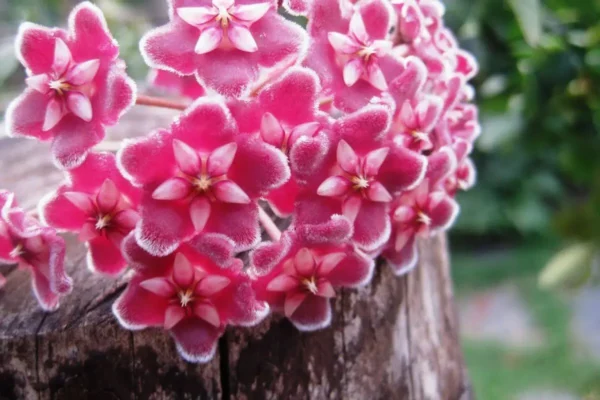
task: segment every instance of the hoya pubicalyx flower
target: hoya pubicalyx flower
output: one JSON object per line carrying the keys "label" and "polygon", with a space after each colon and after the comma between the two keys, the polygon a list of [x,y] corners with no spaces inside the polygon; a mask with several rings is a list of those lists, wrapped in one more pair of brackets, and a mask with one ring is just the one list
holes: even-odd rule
{"label": "hoya pubicalyx flower", "polygon": [[277,14],[277,2],[272,0],[252,0],[248,1],[232,0],[194,0],[190,1],[176,0],[168,0],[170,23],[149,32],[141,41],[141,49],[146,61],[150,66],[184,75],[194,75],[202,85],[228,96],[237,96],[258,81],[263,71],[298,62],[307,45],[306,34],[300,26]]}
{"label": "hoya pubicalyx flower", "polygon": [[132,186],[120,173],[117,168],[114,154],[104,153],[90,153],[82,165],[67,172],[67,180],[55,192],[48,194],[40,206],[40,215],[46,224],[60,230],[77,233],[80,241],[85,243],[88,248],[87,265],[93,271],[112,276],[118,275],[125,269],[127,264],[121,253],[121,242],[133,229],[139,219],[137,209],[141,195],[141,190]]}
{"label": "hoya pubicalyx flower", "polygon": [[[40,204],[39,211],[46,228],[16,208],[6,193],[0,228],[0,258],[26,266],[33,271],[35,290],[44,308],[54,310],[71,285],[63,269],[64,243],[53,229],[77,234],[87,246],[89,268],[112,277],[131,267],[131,281],[112,309],[124,328],[162,327],[170,333],[185,360],[204,363],[212,358],[218,340],[228,325],[254,325],[271,310],[287,317],[299,330],[316,330],[330,325],[333,303],[342,289],[368,285],[378,256],[383,257],[398,276],[407,273],[418,264],[418,241],[450,228],[459,211],[454,195],[473,186],[476,174],[470,155],[481,130],[472,86],[467,83],[479,69],[474,58],[462,48],[443,20],[444,8],[440,0],[285,0],[280,4],[273,0],[168,0],[169,23],[149,31],[140,41],[140,50],[151,69],[148,80],[153,93],[164,93],[167,98],[138,95],[137,103],[182,111],[169,126],[123,141],[116,155],[89,151],[104,137],[104,126],[113,125],[134,100],[134,90],[101,13],[87,2],[74,8],[68,30],[49,29],[30,24],[22,25],[17,52],[28,72],[27,89],[8,109],[9,132],[51,141],[58,166],[68,168],[65,181]],[[291,14],[307,18],[306,28],[284,16]],[[246,266],[236,254],[250,252]],[[271,240],[261,240],[261,228]]]}
{"label": "hoya pubicalyx flower", "polygon": [[17,264],[19,268],[29,270],[31,274],[33,292],[43,310],[52,311],[58,308],[61,296],[68,294],[72,289],[72,280],[66,273],[64,268],[65,254],[65,242],[54,229],[43,225],[17,205],[14,194],[0,189],[0,263]]}
{"label": "hoya pubicalyx flower", "polygon": [[52,142],[52,153],[56,164],[62,168],[72,168],[81,164],[90,148],[102,141],[105,135],[105,127],[115,125],[121,116],[135,101],[135,83],[126,75],[124,62],[118,58],[119,50],[118,45],[109,32],[103,15],[97,7],[87,1],[77,6],[70,15],[68,29],[48,28],[26,22],[21,25],[16,43],[17,57],[26,69],[28,76],[24,93],[10,104],[6,114],[8,134],[15,136],[23,136]]}
{"label": "hoya pubicalyx flower", "polygon": [[249,278],[243,270],[242,260],[233,258],[235,243],[221,234],[202,234],[182,245],[169,255],[162,257],[153,256],[140,247],[132,234],[125,239],[123,246],[124,253],[135,273],[125,290],[113,305],[114,314],[125,327],[136,330],[148,327],[162,327],[172,335],[182,356],[190,362],[206,362],[212,358],[216,350],[218,339],[223,333],[227,325],[251,326],[261,321],[269,313],[267,304],[257,300]]}

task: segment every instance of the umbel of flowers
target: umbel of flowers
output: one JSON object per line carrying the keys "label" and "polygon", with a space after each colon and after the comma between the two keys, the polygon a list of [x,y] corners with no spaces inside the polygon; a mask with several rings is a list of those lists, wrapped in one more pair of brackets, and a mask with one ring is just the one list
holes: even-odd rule
{"label": "umbel of flowers", "polygon": [[[440,0],[285,0],[283,14],[274,0],[168,0],[170,22],[149,32],[140,40],[140,51],[151,69],[149,82],[182,100],[178,102],[137,94],[100,9],[85,1],[72,10],[66,30],[24,23],[19,30],[16,52],[28,75],[24,92],[10,104],[5,120],[9,134],[49,142],[56,167],[64,170],[65,181],[40,201],[37,213],[20,209],[12,193],[0,190],[0,260],[31,270],[33,291],[44,310],[55,310],[74,285],[65,271],[65,234],[75,233],[88,249],[87,264],[91,271],[115,278],[128,270],[129,284],[112,308],[117,319],[127,330],[161,326],[171,334],[183,358],[202,363],[212,358],[217,341],[228,325],[257,325],[269,312],[282,313],[301,331],[325,328],[331,320],[331,301],[342,288],[354,288],[369,284],[377,257],[383,257],[397,275],[407,274],[417,263],[416,240],[450,228],[458,212],[455,194],[474,185],[475,171],[469,155],[480,132],[472,87],[467,83],[478,71],[473,57],[462,49],[443,22],[444,8]],[[97,151],[107,127],[116,125],[123,114],[135,104],[179,109],[182,113],[168,126],[124,141],[116,154]],[[303,15],[308,21],[305,29],[282,15]],[[288,222],[283,233],[269,215]],[[238,254],[251,251],[245,266]],[[271,240],[260,241],[263,230]]]}

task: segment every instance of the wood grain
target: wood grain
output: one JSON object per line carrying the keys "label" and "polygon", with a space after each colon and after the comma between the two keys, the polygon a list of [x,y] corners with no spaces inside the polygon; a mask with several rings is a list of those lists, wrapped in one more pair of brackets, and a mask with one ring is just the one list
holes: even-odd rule
{"label": "wood grain", "polygon": [[[8,284],[0,292],[0,399],[271,399],[352,399],[467,400],[472,397],[460,348],[445,236],[438,236],[419,243],[420,263],[415,271],[403,278],[394,277],[387,265],[379,265],[372,283],[359,291],[343,290],[334,303],[334,315],[331,327],[314,333],[299,332],[285,319],[273,315],[255,328],[229,328],[219,344],[219,351],[214,360],[204,365],[189,364],[181,360],[171,339],[161,330],[127,331],[118,326],[110,311],[111,304],[124,287],[127,277],[112,280],[92,275],[85,266],[85,248],[68,236],[69,249],[67,259],[68,270],[75,280],[75,291],[65,299],[57,313],[44,314],[32,298],[28,273],[1,266],[0,270],[8,275]],[[53,168],[46,145],[23,139],[0,139],[0,187],[14,191],[25,207],[32,207],[62,179],[62,174]],[[111,134],[114,138],[142,134],[160,126],[166,126],[173,113],[137,109]]]}

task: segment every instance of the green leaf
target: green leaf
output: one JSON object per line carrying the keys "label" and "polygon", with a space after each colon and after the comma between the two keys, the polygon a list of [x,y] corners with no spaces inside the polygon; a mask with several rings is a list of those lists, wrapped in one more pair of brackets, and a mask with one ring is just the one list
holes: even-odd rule
{"label": "green leaf", "polygon": [[2,85],[15,71],[19,65],[18,61],[15,56],[14,45],[14,41],[11,37],[10,39],[0,43],[0,60],[3,60],[0,63],[0,85]]}
{"label": "green leaf", "polygon": [[597,250],[593,245],[586,243],[576,243],[562,250],[553,257],[544,268],[539,277],[539,285],[544,288],[550,289],[559,288],[575,288],[580,286],[586,282],[591,276],[593,260]]}
{"label": "green leaf", "polygon": [[541,4],[540,0],[509,0],[509,3],[516,16],[524,36],[525,40],[530,46],[535,47],[539,44],[542,34]]}

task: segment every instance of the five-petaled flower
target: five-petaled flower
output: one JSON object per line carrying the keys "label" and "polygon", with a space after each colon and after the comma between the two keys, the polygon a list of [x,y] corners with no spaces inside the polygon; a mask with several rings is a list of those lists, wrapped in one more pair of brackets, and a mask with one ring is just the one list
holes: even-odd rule
{"label": "five-petaled flower", "polygon": [[175,72],[181,75],[194,75],[203,86],[230,97],[237,97],[255,84],[269,70],[279,71],[299,61],[306,46],[306,33],[300,26],[277,14],[277,8],[275,0],[250,0],[237,3],[231,0],[216,0],[211,3],[201,0],[168,0],[171,10],[169,23],[147,33],[142,40],[141,49],[147,64],[155,68]]}
{"label": "five-petaled flower", "polygon": [[124,62],[118,58],[118,46],[107,29],[106,22],[100,10],[87,1],[77,6],[70,15],[68,31],[56,28],[51,29],[29,23],[22,23],[17,42],[17,54],[29,76],[26,81],[28,87],[23,94],[11,103],[6,114],[8,134],[31,137],[44,141],[52,140],[52,150],[55,162],[62,168],[74,168],[83,162],[88,151],[105,137],[105,127],[116,124],[120,117],[135,101],[135,83],[126,75]]}
{"label": "five-petaled flower", "polygon": [[237,115],[233,118],[228,108],[218,100],[201,98],[191,106],[174,122],[169,130],[160,130],[147,137],[127,141],[117,156],[122,172],[133,184],[142,186],[144,192],[140,205],[140,221],[135,230],[138,243],[150,253],[157,255],[168,255],[182,242],[201,232],[215,232],[224,234],[234,241],[238,251],[246,250],[257,244],[260,238],[257,199],[285,183],[290,178],[290,171],[285,158],[279,150],[265,143],[255,136],[240,130],[247,123],[242,115]]}
{"label": "five-petaled flower", "polygon": [[65,251],[65,241],[57,235],[53,228],[43,226],[35,219],[18,207],[12,193],[0,189],[0,262],[9,263],[17,263],[20,268],[30,270],[32,275],[32,285],[33,291],[40,305],[44,310],[51,311],[58,309],[60,297],[69,293],[72,288],[72,280],[66,273],[64,269]]}
{"label": "five-petaled flower", "polygon": [[301,231],[288,232],[277,242],[263,244],[252,253],[250,274],[253,278],[253,284],[259,300],[267,301],[275,311],[283,313],[299,330],[315,330],[327,326],[331,319],[331,310],[330,299],[336,297],[336,289],[344,287],[358,287],[367,284],[371,278],[374,266],[373,260],[346,242],[351,234],[351,224],[345,218],[338,216],[328,222],[325,231],[330,235],[314,237],[315,227],[304,227]]}
{"label": "five-petaled flower", "polygon": [[160,326],[169,331],[177,343],[177,347],[184,358],[192,362],[207,362],[214,354],[218,340],[228,324],[249,326],[258,323],[268,312],[267,305],[256,300],[249,278],[244,272],[242,261],[233,257],[234,242],[221,235],[209,234],[198,236],[167,257],[156,257],[147,253],[138,246],[133,235],[128,236],[123,243],[124,252],[135,272],[126,290],[113,305],[113,311],[120,322],[128,329],[140,329],[152,326]]}
{"label": "five-petaled flower", "polygon": [[67,173],[67,182],[60,186],[57,191],[49,194],[40,204],[40,215],[45,223],[57,229],[78,233],[80,241],[85,242],[88,248],[88,267],[93,271],[113,276],[120,274],[126,267],[126,262],[121,253],[121,242],[135,226],[139,218],[137,207],[141,194],[139,189],[134,187],[121,175],[116,166],[115,156],[107,153],[90,153],[83,164]]}

